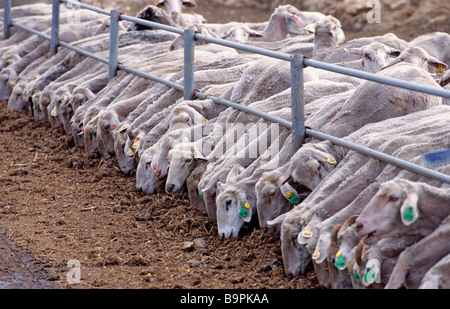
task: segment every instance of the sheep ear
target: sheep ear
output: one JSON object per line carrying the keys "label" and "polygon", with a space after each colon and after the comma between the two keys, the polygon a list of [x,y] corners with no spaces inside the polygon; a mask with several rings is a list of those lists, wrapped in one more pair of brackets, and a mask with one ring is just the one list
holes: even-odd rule
{"label": "sheep ear", "polygon": [[284,213],[274,219],[266,222],[270,226],[275,226],[281,224],[287,216],[288,213]]}
{"label": "sheep ear", "polygon": [[249,34],[250,37],[255,38],[259,38],[264,36],[262,32],[254,31],[250,31]]}
{"label": "sheep ear", "polygon": [[429,56],[427,60],[428,65],[430,65],[436,68],[442,68],[447,69],[448,67],[448,65],[446,63],[442,62],[436,58],[431,56]]}
{"label": "sheep ear", "polygon": [[193,152],[194,158],[198,160],[202,160],[207,161],[207,160],[203,155],[198,149],[194,148]]}
{"label": "sheep ear", "polygon": [[248,203],[247,202],[239,206],[239,210],[238,208],[240,218],[245,222],[250,222],[250,221],[252,217],[252,209]]}
{"label": "sheep ear", "polygon": [[419,197],[418,197],[417,193],[413,192],[407,194],[407,196],[400,208],[400,214],[403,224],[407,226],[411,224],[417,220],[419,216],[418,205],[418,201]]}
{"label": "sheep ear", "polygon": [[345,51],[352,54],[360,56],[363,56],[363,48],[344,48]]}
{"label": "sheep ear", "polygon": [[217,196],[224,191],[225,191],[226,187],[226,185],[220,182],[217,182],[216,186],[218,191],[217,194]]}
{"label": "sheep ear", "polygon": [[304,27],[304,29],[308,31],[310,33],[315,33],[315,28],[316,24],[314,23],[312,24],[310,24]]}
{"label": "sheep ear", "polygon": [[286,182],[281,185],[280,186],[280,190],[285,198],[289,201],[290,204],[297,204],[300,202],[300,198],[296,190],[291,186],[290,186],[288,182]]}
{"label": "sheep ear", "polygon": [[234,165],[233,167],[228,174],[226,180],[226,182],[230,182],[232,179],[233,178],[239,175],[240,173],[240,168],[239,170],[238,166]]}
{"label": "sheep ear", "polygon": [[390,55],[396,57],[398,57],[400,55],[401,51],[397,49],[391,48],[389,54]]}
{"label": "sheep ear", "polygon": [[197,7],[196,1],[194,0],[183,0],[182,3],[185,6],[189,8],[193,8]]}

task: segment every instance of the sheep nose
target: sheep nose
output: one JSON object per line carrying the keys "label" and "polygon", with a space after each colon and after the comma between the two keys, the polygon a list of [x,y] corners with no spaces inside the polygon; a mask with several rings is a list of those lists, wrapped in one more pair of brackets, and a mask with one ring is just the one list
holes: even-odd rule
{"label": "sheep nose", "polygon": [[359,222],[356,222],[355,227],[357,233],[358,233],[362,230],[364,226],[363,227],[363,223]]}
{"label": "sheep nose", "polygon": [[169,193],[171,193],[174,187],[174,184],[167,184],[166,187],[166,191]]}
{"label": "sheep nose", "polygon": [[175,11],[171,13],[171,17],[173,21],[176,21],[179,14],[179,13]]}

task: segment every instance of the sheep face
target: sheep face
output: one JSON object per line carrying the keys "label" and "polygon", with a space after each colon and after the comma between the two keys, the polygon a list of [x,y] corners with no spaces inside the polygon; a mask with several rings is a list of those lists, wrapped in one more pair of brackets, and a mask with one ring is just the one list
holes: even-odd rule
{"label": "sheep face", "polygon": [[219,192],[216,199],[216,213],[218,233],[222,239],[227,239],[233,237],[237,237],[241,228],[245,222],[249,222],[252,216],[252,210],[248,202],[245,193],[239,191],[233,186],[227,187],[223,184],[219,182],[217,186]]}
{"label": "sheep face", "polygon": [[199,185],[201,182],[203,174],[206,168],[205,164],[200,164],[195,168],[186,181],[188,193],[190,204],[197,208],[201,210],[206,210],[205,204],[202,192],[199,191]]}
{"label": "sheep face", "polygon": [[99,118],[94,118],[93,120],[89,122],[85,125],[84,136],[84,141],[85,151],[89,153],[90,152],[95,151],[97,148],[97,119]]}
{"label": "sheep face", "polygon": [[114,141],[112,135],[112,131],[119,125],[119,120],[116,112],[112,111],[105,111],[99,115],[101,116],[98,121],[98,137],[100,141],[101,141],[106,152],[111,155],[114,155],[115,152],[114,147]]}
{"label": "sheep face", "polygon": [[61,97],[60,112],[60,119],[67,134],[71,135],[73,130],[73,129],[70,123],[70,120],[73,114],[73,111],[72,106],[70,103],[70,96],[66,94]]}
{"label": "sheep face", "polygon": [[303,28],[311,33],[315,33],[315,38],[326,37],[328,40],[331,39],[332,45],[336,46],[343,43],[345,40],[345,35],[342,30],[340,21],[329,15],[324,18],[312,24],[306,26]]}
{"label": "sheep face", "polygon": [[169,151],[168,157],[169,161],[169,169],[167,174],[166,187],[166,192],[172,194],[179,194],[183,192],[183,187],[186,181],[190,174],[194,169],[197,165],[197,160],[201,160],[205,158],[197,151],[191,148],[183,148],[183,144],[179,144]]}
{"label": "sheep face", "polygon": [[[300,245],[297,238],[301,230],[301,226],[299,223],[299,218],[296,214],[298,209],[293,209],[291,215],[285,217],[281,224],[281,230],[280,235],[283,260],[285,273],[287,277],[295,277],[301,274],[306,274],[309,268],[311,261],[311,254],[305,247]],[[301,216],[301,210],[297,213]]]}
{"label": "sheep face", "polygon": [[364,238],[363,240],[365,244],[373,244],[391,233],[399,232],[398,227],[402,226],[402,222],[406,225],[413,223],[418,217],[417,207],[418,199],[418,194],[413,190],[406,190],[398,183],[391,181],[382,184],[377,193],[364,208],[356,221],[356,229],[359,236]]}
{"label": "sheep face", "polygon": [[115,154],[118,161],[120,170],[126,174],[131,174],[137,166],[137,162],[134,157],[134,152],[131,156],[127,155],[128,151],[131,147],[130,141],[128,137],[127,132],[130,128],[130,124],[119,125],[116,129],[113,134],[114,140]]}
{"label": "sheep face", "polygon": [[136,169],[136,188],[142,191],[147,194],[153,194],[155,191],[157,182],[157,178],[155,173],[151,166],[154,153],[150,147],[141,155],[138,165]]}
{"label": "sheep face", "polygon": [[196,6],[196,2],[192,0],[157,0],[156,3],[157,6],[167,12],[174,22],[179,22],[179,19],[181,15],[182,10],[182,6],[190,7],[194,7]]}
{"label": "sheep face", "polygon": [[379,42],[373,42],[369,44],[359,48],[345,48],[346,51],[352,54],[357,55],[362,57],[362,64],[364,71],[372,73],[376,73],[380,71],[384,67],[389,64],[391,56],[398,56],[400,53],[400,51],[389,47]]}
{"label": "sheep face", "polygon": [[279,225],[268,225],[267,222],[290,210],[291,206],[289,205],[289,201],[285,198],[280,190],[280,186],[282,182],[282,174],[275,171],[267,172],[262,175],[260,180],[257,182],[255,187],[257,204],[256,204],[257,212],[260,226],[263,231],[269,234],[279,232]]}
{"label": "sheep face", "polygon": [[334,168],[336,161],[334,157],[321,151],[317,150],[313,150],[309,151],[302,151],[301,156],[296,155],[297,159],[292,161],[290,169],[293,177],[294,181],[303,185],[309,189],[314,190],[319,184]]}
{"label": "sheep face", "polygon": [[3,100],[8,100],[11,94],[12,90],[16,83],[17,77],[18,76],[14,76],[12,71],[7,69],[3,69],[1,72],[0,77],[0,99]]}
{"label": "sheep face", "polygon": [[427,70],[428,65],[432,66],[436,68],[448,68],[448,65],[445,63],[428,54],[425,50],[419,47],[415,46],[414,47],[410,47],[402,51],[398,57],[389,63],[389,64],[382,68],[383,69],[390,67],[402,62],[407,63],[416,67],[421,68]]}
{"label": "sheep face", "polygon": [[252,29],[247,25],[239,23],[234,23],[223,29],[218,29],[217,35],[223,39],[236,42],[238,43],[245,44],[249,42],[250,38],[258,38],[264,35],[260,32],[256,31]]}
{"label": "sheep face", "polygon": [[83,146],[84,144],[84,130],[83,123],[82,121],[84,116],[79,114],[75,114],[70,120],[70,124],[72,128],[72,134],[74,142],[76,146]]}

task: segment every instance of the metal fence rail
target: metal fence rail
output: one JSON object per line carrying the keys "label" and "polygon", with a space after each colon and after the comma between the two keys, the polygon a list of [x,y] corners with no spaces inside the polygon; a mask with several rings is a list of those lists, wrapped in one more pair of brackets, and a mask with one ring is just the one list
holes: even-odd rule
{"label": "metal fence rail", "polygon": [[[309,59],[304,59],[302,55],[293,55],[272,51],[257,47],[214,38],[195,33],[191,30],[185,30],[125,15],[116,10],[108,11],[72,0],[53,0],[51,37],[45,34],[22,25],[11,19],[11,0],[4,0],[4,17],[0,18],[4,23],[4,40],[11,36],[11,26],[16,27],[40,36],[50,41],[50,51],[52,55],[56,54],[59,46],[65,47],[106,64],[109,68],[109,79],[115,78],[118,70],[122,70],[169,86],[183,92],[186,100],[197,98],[202,99],[209,99],[216,103],[234,108],[260,117],[268,121],[277,123],[292,130],[294,149],[299,149],[307,135],[322,140],[328,140],[336,144],[410,171],[436,179],[442,182],[450,184],[450,176],[366,147],[361,146],[330,135],[305,128],[304,120],[303,83],[303,67],[309,66],[380,83],[443,97],[450,98],[450,91],[426,86],[369,73]],[[247,106],[201,93],[194,86],[194,40],[202,40],[206,42],[253,53],[290,62],[291,66],[291,83],[292,123]],[[184,84],[180,85],[136,69],[125,66],[118,63],[118,36],[120,20],[125,20],[145,26],[184,35]],[[58,36],[59,29],[60,7],[61,3],[69,4],[81,9],[85,9],[109,16],[111,21],[110,32],[110,38],[109,59],[103,58],[61,41]]]}

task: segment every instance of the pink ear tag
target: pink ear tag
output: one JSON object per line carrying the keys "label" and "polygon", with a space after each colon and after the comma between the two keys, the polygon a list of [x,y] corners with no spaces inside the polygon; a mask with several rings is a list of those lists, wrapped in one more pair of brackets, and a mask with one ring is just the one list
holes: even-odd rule
{"label": "pink ear tag", "polygon": [[117,127],[116,126],[115,124],[112,124],[111,127],[113,130]]}

